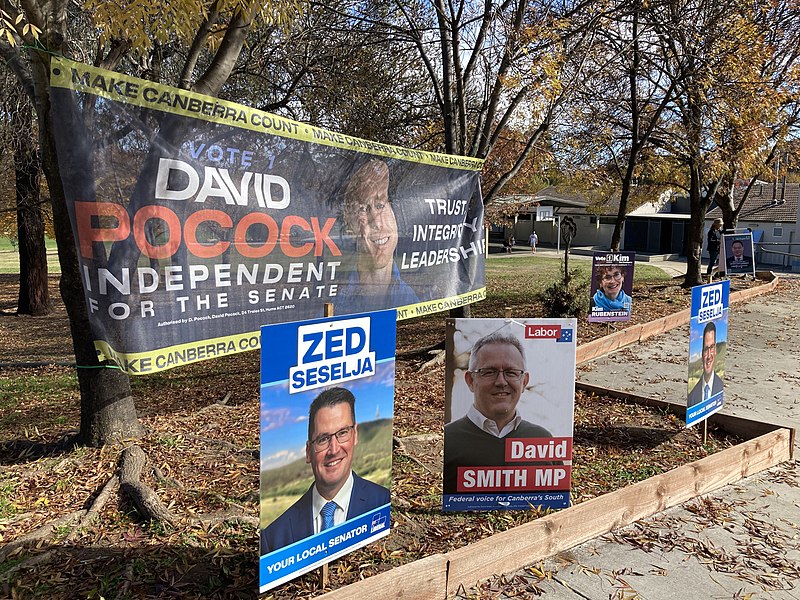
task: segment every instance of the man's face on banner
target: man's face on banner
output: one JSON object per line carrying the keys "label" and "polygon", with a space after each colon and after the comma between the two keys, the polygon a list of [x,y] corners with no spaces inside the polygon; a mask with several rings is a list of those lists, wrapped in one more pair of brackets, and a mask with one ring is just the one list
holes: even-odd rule
{"label": "man's face on banner", "polygon": [[320,408],[314,416],[313,435],[306,445],[306,462],[311,464],[318,492],[330,501],[341,488],[350,474],[354,449],[357,444],[357,429],[350,406],[347,402],[341,402],[331,406]]}
{"label": "man's face on banner", "polygon": [[389,172],[387,166],[382,161],[373,160],[358,169],[348,184],[345,196],[344,220],[347,226],[358,238],[359,268],[371,271],[382,269],[392,264],[394,254],[398,241],[398,235],[396,217],[388,197]]}
{"label": "man's face on banner", "polygon": [[474,395],[474,405],[484,416],[493,420],[499,425],[507,423],[513,416],[523,389],[528,385],[529,375],[525,370],[525,364],[519,350],[510,344],[496,343],[486,345],[480,348],[474,360],[474,368],[466,373],[465,378],[467,384]]}
{"label": "man's face on banner", "polygon": [[743,243],[737,240],[733,242],[731,248],[734,259],[741,259],[743,255]]}
{"label": "man's face on banner", "polygon": [[706,381],[709,380],[713,371],[716,352],[716,347],[715,332],[710,330],[703,335],[702,360],[702,365]]}

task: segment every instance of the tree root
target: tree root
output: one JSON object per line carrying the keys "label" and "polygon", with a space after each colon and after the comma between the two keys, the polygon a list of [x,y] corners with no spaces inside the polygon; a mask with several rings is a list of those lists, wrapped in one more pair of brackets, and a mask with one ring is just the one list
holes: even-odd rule
{"label": "tree root", "polygon": [[438,350],[434,358],[424,363],[417,370],[417,374],[427,369],[437,366],[445,361],[446,354],[444,350]]}
{"label": "tree root", "polygon": [[0,578],[0,582],[7,582],[11,580],[11,576],[15,573],[22,570],[34,567],[37,565],[48,562],[55,552],[52,551],[48,551],[34,555],[11,568],[5,571]]}
{"label": "tree root", "polygon": [[412,358],[416,356],[430,353],[437,350],[443,350],[445,346],[445,340],[441,340],[433,344],[422,348],[417,348],[400,352],[396,352],[396,359],[403,359]]}
{"label": "tree root", "polygon": [[71,540],[76,537],[80,527],[90,524],[99,514],[105,506],[112,494],[118,490],[119,484],[119,479],[117,475],[113,475],[106,483],[101,490],[85,513],[81,518],[79,522],[66,538],[67,541]]}
{"label": "tree root", "polygon": [[247,448],[238,446],[226,441],[187,434],[183,437],[196,441],[201,442],[221,448],[233,453],[251,455],[254,459],[258,460],[260,456],[260,449]]}
{"label": "tree root", "polygon": [[259,518],[255,516],[244,514],[238,511],[230,510],[219,513],[207,514],[201,514],[197,515],[192,519],[193,523],[197,524],[207,529],[228,521],[240,522],[251,525],[258,528],[260,524]]}
{"label": "tree root", "polygon": [[209,410],[219,408],[233,408],[227,404],[231,396],[231,392],[227,392],[224,397],[220,400],[204,407],[198,410],[198,414],[201,414]]}
{"label": "tree root", "polygon": [[[80,533],[80,528],[93,522],[116,492],[131,503],[143,520],[163,522],[174,526],[180,522],[210,530],[225,522],[238,522],[259,528],[259,517],[247,514],[246,507],[221,499],[233,507],[218,513],[191,515],[185,518],[178,518],[162,503],[155,491],[139,480],[146,463],[146,455],[140,446],[134,445],[124,449],[120,457],[118,473],[110,477],[96,495],[89,506],[60,517],[4,545],[0,550],[0,563],[27,547],[36,546],[40,548],[57,534],[58,530],[68,526],[71,530],[64,538],[65,543],[74,540]],[[0,581],[8,581],[11,574],[48,561],[54,556],[56,550],[46,550],[29,557],[4,573]],[[161,481],[175,481],[163,477],[156,466],[152,470]],[[238,452],[250,453],[252,450],[233,447]]]}
{"label": "tree root", "polygon": [[0,549],[0,563],[4,562],[6,559],[20,549],[46,541],[53,537],[55,530],[61,527],[67,526],[80,519],[88,512],[84,508],[65,515],[30,532],[8,543]]}
{"label": "tree root", "polygon": [[[72,526],[71,532],[65,537],[66,541],[73,539],[78,534],[79,528],[91,522],[99,513],[105,505],[111,495],[117,489],[118,479],[115,474],[108,480],[92,503],[88,508],[78,510],[63,516],[32,531],[8,543],[0,549],[0,563],[8,557],[24,547],[41,544],[53,538],[57,529],[67,526]],[[38,557],[33,557],[21,563],[20,568]]]}
{"label": "tree root", "polygon": [[[141,472],[146,462],[146,455],[140,446],[130,446],[123,451],[120,461],[119,482],[120,494],[130,500],[143,520],[164,522],[175,526],[181,519],[173,514],[169,510],[161,501],[155,491],[140,481]],[[258,527],[260,519],[243,513],[244,507],[236,507],[242,510],[230,510],[219,513],[192,516],[187,519],[189,523],[201,526],[206,528],[227,521],[238,521]]]}
{"label": "tree root", "polygon": [[150,469],[155,479],[160,483],[165,483],[170,486],[182,491],[186,489],[179,481],[172,477],[166,477],[158,466],[154,466]]}
{"label": "tree root", "polygon": [[164,522],[173,525],[178,521],[161,501],[158,496],[151,488],[140,481],[141,472],[146,462],[146,456],[141,447],[133,444],[124,450],[120,459],[119,479],[120,483],[120,494],[131,502],[143,520]]}

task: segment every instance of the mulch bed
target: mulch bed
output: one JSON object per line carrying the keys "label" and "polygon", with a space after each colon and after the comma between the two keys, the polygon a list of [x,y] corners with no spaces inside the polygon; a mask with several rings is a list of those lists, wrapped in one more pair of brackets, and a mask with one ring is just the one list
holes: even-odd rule
{"label": "mulch bed", "polygon": [[[36,547],[15,550],[0,559],[0,596],[20,598],[163,598],[254,598],[257,587],[258,437],[258,354],[247,353],[132,380],[141,419],[149,434],[137,442],[149,459],[141,478],[178,519],[173,523],[144,523],[119,494],[102,495],[117,471],[123,446],[48,451],[46,447],[78,428],[79,396],[73,368],[55,365],[24,369],[4,367],[0,373],[0,381],[34,376],[37,381],[59,380],[56,391],[46,393],[37,387],[12,403],[0,388],[0,408],[13,405],[0,421],[0,545],[11,543],[64,516],[83,513],[58,527]],[[444,404],[444,367],[425,355],[398,359],[394,431],[395,441],[392,494],[393,528],[390,536],[330,564],[331,589],[425,556],[453,549],[538,517],[538,511],[449,514],[441,513],[442,428]],[[713,431],[704,447],[696,429],[685,429],[680,418],[651,409],[578,392],[576,399],[572,501],[580,502],[726,448],[740,441]],[[0,363],[70,360],[69,336],[62,306],[52,316],[34,319],[14,316],[14,278],[0,276]],[[638,292],[635,320],[649,320],[689,306],[688,293],[676,284]],[[398,352],[438,342],[444,318],[434,316],[399,324]],[[318,574],[310,573],[266,595],[272,598],[309,598],[321,592]],[[606,334],[607,326],[580,323],[579,344]],[[502,316],[504,307],[486,302],[475,308],[475,316]],[[515,314],[538,317],[533,307],[515,307]],[[90,519],[84,513],[93,506],[98,512]]]}

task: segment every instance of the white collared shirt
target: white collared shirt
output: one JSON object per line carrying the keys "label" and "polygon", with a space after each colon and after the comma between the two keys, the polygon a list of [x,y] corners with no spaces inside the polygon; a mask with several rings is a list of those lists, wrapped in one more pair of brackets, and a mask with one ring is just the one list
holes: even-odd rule
{"label": "white collared shirt", "polygon": [[468,419],[480,429],[485,432],[490,434],[496,437],[501,438],[507,435],[517,427],[522,420],[522,418],[516,410],[513,419],[500,430],[499,430],[496,422],[480,413],[473,403],[470,407],[467,413]]}
{"label": "white collared shirt", "polygon": [[708,398],[712,397],[714,394],[713,388],[715,379],[717,376],[715,371],[712,371],[710,378],[707,382],[705,379],[705,372],[703,372],[701,378],[703,389],[702,397],[704,401],[707,399],[705,391],[706,385],[708,388]]}
{"label": "white collared shirt", "polygon": [[[334,525],[338,525],[344,522],[349,508],[350,498],[354,483],[352,470],[350,474],[343,486],[332,500],[337,506],[334,513]],[[321,510],[328,500],[321,496],[317,490],[316,485],[312,489],[312,509],[314,517],[314,534],[319,533],[322,529],[322,521]]]}

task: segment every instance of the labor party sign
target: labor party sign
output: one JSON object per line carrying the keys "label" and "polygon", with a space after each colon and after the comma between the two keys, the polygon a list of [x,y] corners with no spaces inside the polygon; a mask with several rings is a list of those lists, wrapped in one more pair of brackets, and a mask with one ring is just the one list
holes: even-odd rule
{"label": "labor party sign", "polygon": [[727,279],[719,282],[692,288],[690,331],[689,364],[686,422],[687,427],[700,421],[723,408],[723,381],[725,374],[725,360],[727,352],[727,330],[730,283]]}
{"label": "labor party sign", "polygon": [[444,511],[526,509],[534,506],[561,508],[569,506],[570,498],[576,351],[576,319],[449,319],[447,323],[444,449],[443,504]]}
{"label": "labor party sign", "polygon": [[588,318],[588,322],[605,322],[626,321],[630,320],[632,305],[632,296],[635,252],[600,252],[594,254],[593,259],[592,273],[590,311]]}
{"label": "labor party sign", "polygon": [[52,102],[59,162],[93,337],[101,360],[111,360],[131,374],[146,373],[258,347],[260,325],[321,317],[324,303],[334,303],[336,315],[396,308],[401,319],[454,308],[485,298],[483,208],[479,187],[480,160],[395,147],[346,136],[228,102],[54,57],[51,70]]}
{"label": "labor party sign", "polygon": [[720,259],[721,270],[724,270],[728,274],[743,274],[748,273],[754,275],[755,270],[752,231],[741,233],[723,234],[722,253]]}
{"label": "labor party sign", "polygon": [[396,315],[394,309],[372,313],[263,326],[262,331],[261,370],[261,419],[260,588],[263,592],[390,533],[390,486],[392,455],[392,425],[394,392]]}

